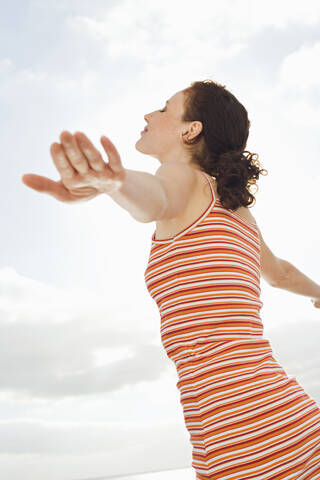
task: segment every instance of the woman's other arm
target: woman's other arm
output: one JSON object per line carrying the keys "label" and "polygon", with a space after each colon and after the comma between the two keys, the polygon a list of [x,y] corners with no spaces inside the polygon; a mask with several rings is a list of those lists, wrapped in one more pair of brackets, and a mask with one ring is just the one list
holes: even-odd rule
{"label": "woman's other arm", "polygon": [[293,293],[309,297],[312,299],[315,306],[320,308],[320,285],[315,282],[296,268],[293,264],[286,260],[276,257],[266,244],[258,228],[260,237],[261,247],[260,261],[261,265],[261,276],[272,286],[289,291]]}
{"label": "woman's other arm", "polygon": [[279,259],[282,265],[286,272],[286,274],[275,286],[278,288],[284,289],[294,293],[309,297],[315,300],[320,300],[320,285],[313,281],[308,276],[304,274],[299,270],[291,263],[285,260]]}

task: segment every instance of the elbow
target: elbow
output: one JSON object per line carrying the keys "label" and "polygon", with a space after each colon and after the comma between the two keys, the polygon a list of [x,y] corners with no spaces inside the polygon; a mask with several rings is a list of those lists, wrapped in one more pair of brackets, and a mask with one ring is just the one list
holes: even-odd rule
{"label": "elbow", "polygon": [[276,288],[281,288],[285,287],[288,283],[288,279],[290,274],[291,263],[281,259],[280,261],[281,265],[281,271],[278,276],[271,285]]}

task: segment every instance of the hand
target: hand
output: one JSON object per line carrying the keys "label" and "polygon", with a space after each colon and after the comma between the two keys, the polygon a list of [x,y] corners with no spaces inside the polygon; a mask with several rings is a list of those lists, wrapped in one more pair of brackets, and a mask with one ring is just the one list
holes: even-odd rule
{"label": "hand", "polygon": [[22,176],[23,183],[29,187],[39,192],[48,194],[61,201],[66,203],[86,201],[102,193],[110,193],[119,189],[124,181],[125,175],[125,170],[123,166],[118,152],[110,140],[103,135],[100,140],[103,147],[108,157],[109,163],[105,163],[100,153],[83,133],[77,131],[73,136],[67,131],[63,131],[60,136],[61,144],[57,143],[51,144],[50,151],[52,157],[55,165],[61,176],[61,181],[54,181],[48,178],[34,174],[26,174]]}
{"label": "hand", "polygon": [[316,308],[320,308],[320,296],[319,298],[315,298],[311,299],[311,301],[314,305]]}

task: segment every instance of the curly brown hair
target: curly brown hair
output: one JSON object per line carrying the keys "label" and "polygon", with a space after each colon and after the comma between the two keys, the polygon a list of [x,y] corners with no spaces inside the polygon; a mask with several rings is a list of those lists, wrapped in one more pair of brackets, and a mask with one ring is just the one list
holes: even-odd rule
{"label": "curly brown hair", "polygon": [[250,189],[253,185],[258,189],[256,182],[260,174],[267,175],[268,171],[262,168],[258,159],[258,154],[244,150],[248,139],[250,124],[247,111],[234,95],[222,85],[210,79],[192,82],[190,86],[181,91],[185,94],[184,107],[184,114],[182,120],[188,122],[197,120],[202,122],[203,128],[199,135],[190,141],[184,140],[187,149],[191,154],[191,163],[210,175],[215,177],[217,182],[217,189],[221,203],[226,209],[235,210],[241,206],[254,205],[256,200]]}

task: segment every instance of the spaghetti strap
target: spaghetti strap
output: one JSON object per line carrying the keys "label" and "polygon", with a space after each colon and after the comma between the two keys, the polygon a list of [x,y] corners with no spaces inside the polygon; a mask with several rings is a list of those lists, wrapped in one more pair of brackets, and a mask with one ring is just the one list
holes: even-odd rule
{"label": "spaghetti strap", "polygon": [[214,190],[212,183],[208,178],[208,177],[215,178],[205,172],[204,172],[200,170],[200,173],[203,174],[209,184],[211,191],[212,197],[212,201],[211,205],[214,205],[216,200],[216,198]]}

